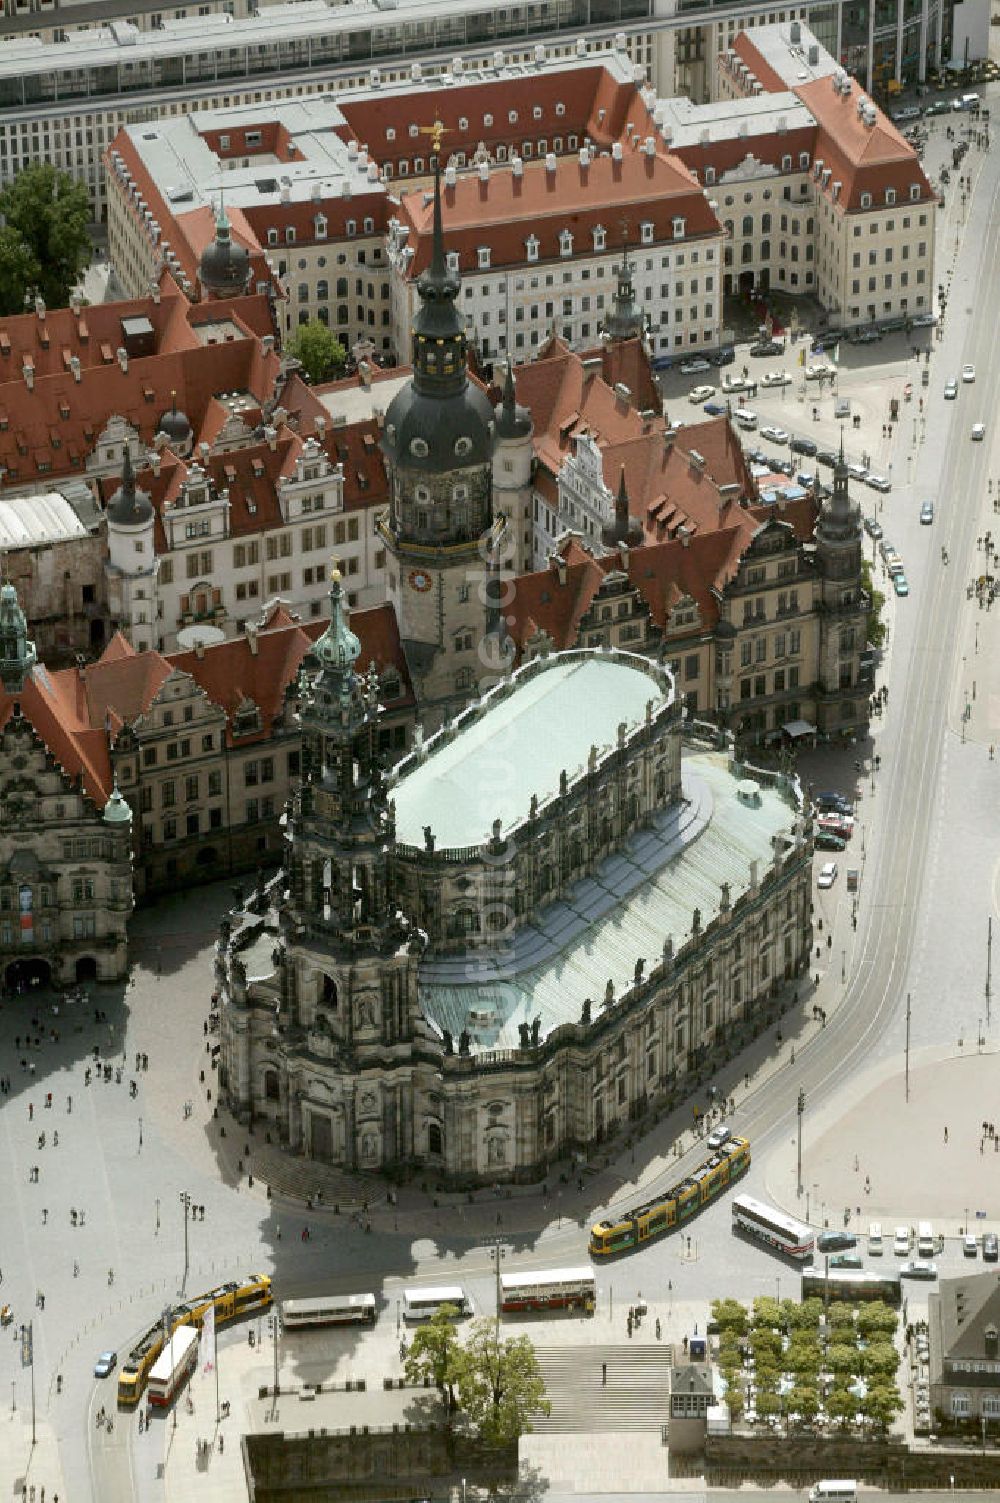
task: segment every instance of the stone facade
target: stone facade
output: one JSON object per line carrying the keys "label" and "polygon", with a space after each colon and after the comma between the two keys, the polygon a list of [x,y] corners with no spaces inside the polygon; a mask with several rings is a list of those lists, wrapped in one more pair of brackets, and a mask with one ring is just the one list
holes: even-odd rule
{"label": "stone facade", "polygon": [[[631,984],[617,994],[612,983],[596,1001],[580,996],[580,1022],[557,1026],[543,1039],[538,1026],[522,1028],[520,1048],[473,1052],[467,1031],[457,1041],[430,1020],[418,989],[419,970],[438,954],[405,905],[420,885],[406,863],[426,860],[397,846],[394,809],[374,752],[378,715],[371,688],[353,672],[357,651],[335,580],[332,623],[304,669],[300,710],[303,742],[302,783],[293,798],[284,871],[224,928],[215,964],[222,1009],[221,1091],[238,1118],[268,1119],[276,1136],[294,1152],[368,1171],[427,1166],[456,1184],[538,1177],[553,1158],[588,1149],[686,1088],[728,1046],[769,1020],[778,993],[807,967],[811,938],[811,840],[790,798],[787,833],[773,840],[771,861],[751,864],[749,887],[735,894],[723,881],[717,913],[706,923],[696,908],[682,942],[655,936],[662,950],[651,965],[637,955]],[[587,797],[566,785],[567,815],[616,805],[616,787],[631,766],[654,776],[648,808],[675,789],[680,760],[680,720],[672,712],[660,726],[640,729],[633,755],[615,746],[587,765]],[[529,882],[516,930],[546,912],[551,890]],[[544,822],[553,859],[561,826],[554,809]],[[635,805],[616,830],[610,846],[621,850]],[[446,952],[453,940],[442,917],[434,928]],[[656,792],[656,753],[662,755],[662,793]],[[507,688],[491,709],[499,721]],[[514,676],[547,671],[549,660]]]}

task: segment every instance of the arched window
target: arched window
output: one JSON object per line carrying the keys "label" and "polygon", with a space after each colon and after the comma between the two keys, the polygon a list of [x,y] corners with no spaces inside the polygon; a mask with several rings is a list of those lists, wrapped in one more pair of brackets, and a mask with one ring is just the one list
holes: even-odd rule
{"label": "arched window", "polygon": [[331,976],[324,975],[323,981],[322,1000],[324,1005],[335,1011],[338,1006],[338,993],[337,984]]}
{"label": "arched window", "polygon": [[337,321],[339,326],[346,326],[349,322],[349,311],[347,305],[339,305],[337,311]]}
{"label": "arched window", "polygon": [[317,299],[325,301],[329,298],[328,286],[329,286],[327,279],[324,278],[317,281],[316,294]]}
{"label": "arched window", "polygon": [[752,215],[744,215],[742,221],[742,234],[745,236],[751,236],[754,231]]}
{"label": "arched window", "polygon": [[752,243],[745,243],[742,248],[742,253],[741,260],[743,264],[750,264],[754,259]]}
{"label": "arched window", "polygon": [[771,232],[772,224],[772,217],[769,212],[762,215],[761,226],[761,234],[768,234]]}
{"label": "arched window", "polygon": [[329,322],[329,310],[327,306],[323,304],[317,311],[317,318],[327,326]]}
{"label": "arched window", "polygon": [[279,1101],[279,1082],[277,1070],[269,1069],[265,1072],[264,1079],[264,1089],[265,1099],[272,1101]]}
{"label": "arched window", "polygon": [[344,277],[337,278],[336,291],[337,298],[347,297],[348,293],[348,279]]}
{"label": "arched window", "polygon": [[441,1156],[443,1153],[443,1137],[442,1130],[439,1124],[435,1123],[431,1123],[428,1127],[428,1154],[434,1156]]}

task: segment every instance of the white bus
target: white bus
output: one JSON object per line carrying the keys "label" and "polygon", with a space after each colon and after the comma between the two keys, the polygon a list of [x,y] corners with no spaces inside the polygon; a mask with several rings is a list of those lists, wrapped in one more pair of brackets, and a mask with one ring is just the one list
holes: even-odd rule
{"label": "white bus", "polygon": [[412,1286],[403,1290],[403,1310],[404,1318],[409,1321],[418,1321],[432,1318],[443,1306],[454,1307],[459,1317],[472,1314],[472,1305],[462,1286]]}
{"label": "white bus", "polygon": [[147,1396],[150,1403],[161,1407],[169,1405],[184,1380],[196,1365],[200,1332],[194,1326],[179,1326],[164,1347],[149,1373]]}
{"label": "white bus", "polygon": [[732,1200],[732,1230],[748,1233],[785,1255],[801,1261],[809,1260],[814,1252],[815,1239],[812,1228],[748,1195],[739,1195]]}
{"label": "white bus", "polygon": [[376,1301],[373,1293],[359,1294],[333,1294],[317,1297],[285,1300],[281,1307],[282,1327],[287,1331],[303,1328],[329,1325],[362,1324],[373,1325],[376,1318]]}
{"label": "white bus", "polygon": [[592,1314],[596,1301],[596,1279],[593,1271],[589,1266],[501,1275],[501,1311],[509,1313],[519,1311],[546,1312],[559,1309],[582,1309]]}

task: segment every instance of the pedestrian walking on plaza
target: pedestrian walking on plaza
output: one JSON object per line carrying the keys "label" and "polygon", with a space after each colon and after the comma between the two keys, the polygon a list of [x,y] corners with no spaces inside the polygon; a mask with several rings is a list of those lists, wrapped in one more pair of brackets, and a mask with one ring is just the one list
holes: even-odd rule
{"label": "pedestrian walking on plaza", "polygon": [[43,1225],[47,1225],[48,1213],[48,1209],[43,1207],[42,1211],[42,1215]]}
{"label": "pedestrian walking on plaza", "polygon": [[28,1109],[29,1121],[33,1121],[33,1103],[28,1103]]}
{"label": "pedestrian walking on plaza", "polygon": [[606,1387],[607,1383],[607,1363],[602,1361],[602,1387]]}
{"label": "pedestrian walking on plaza", "polygon": [[53,1131],[53,1146],[57,1147],[59,1143],[59,1137],[58,1130]]}
{"label": "pedestrian walking on plaza", "polygon": [[72,1109],[72,1095],[67,1095],[67,1113],[71,1115]]}
{"label": "pedestrian walking on plaza", "polygon": [[947,1143],[948,1141],[948,1128],[946,1125],[944,1128],[944,1142]]}

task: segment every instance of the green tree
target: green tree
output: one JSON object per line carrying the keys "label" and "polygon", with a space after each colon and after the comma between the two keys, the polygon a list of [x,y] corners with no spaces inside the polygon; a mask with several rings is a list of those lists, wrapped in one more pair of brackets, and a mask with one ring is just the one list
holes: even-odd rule
{"label": "green tree", "polygon": [[898,1389],[893,1382],[878,1382],[871,1387],[858,1405],[862,1413],[876,1431],[883,1433],[889,1429],[896,1414],[902,1411],[905,1406]]}
{"label": "green tree", "polygon": [[474,1322],[467,1342],[462,1350],[458,1373],[458,1389],[462,1407],[485,1441],[498,1445],[514,1442],[523,1434],[531,1431],[531,1416],[539,1411],[547,1415],[551,1410],[532,1342],[527,1337],[503,1338],[496,1320],[486,1319]]}
{"label": "green tree", "polygon": [[844,1386],[838,1385],[832,1389],[825,1401],[826,1412],[833,1421],[845,1427],[853,1422],[860,1408],[860,1400]]}
{"label": "green tree", "polygon": [[756,1328],[765,1327],[769,1329],[775,1329],[781,1327],[781,1305],[775,1298],[768,1296],[758,1296],[753,1303],[752,1325]]}
{"label": "green tree", "polygon": [[870,605],[867,620],[867,640],[875,648],[881,647],[885,641],[886,628],[881,618],[885,602],[885,594],[874,587],[872,575],[872,564],[864,559],[861,569],[861,578],[862,588],[869,597]]}
{"label": "green tree", "polygon": [[811,1385],[796,1383],[786,1396],[785,1402],[786,1412],[790,1414],[796,1414],[805,1423],[811,1423],[815,1418],[819,1408],[819,1399],[815,1388]]}
{"label": "green tree", "polygon": [[866,1348],[859,1356],[860,1368],[866,1377],[892,1379],[897,1371],[899,1363],[899,1356],[895,1347],[890,1342],[875,1342]]}
{"label": "green tree", "polygon": [[782,1402],[776,1393],[766,1389],[761,1389],[759,1384],[756,1391],[756,1408],[758,1416],[762,1418],[769,1418],[780,1413],[782,1408]]}
{"label": "green tree", "polygon": [[857,1326],[859,1333],[867,1339],[876,1335],[892,1337],[895,1333],[898,1323],[898,1313],[884,1302],[876,1301],[861,1307],[857,1317]]}
{"label": "green tree", "polygon": [[725,1399],[732,1421],[737,1424],[745,1412],[746,1400],[739,1373],[727,1370],[723,1371],[723,1377],[726,1382],[726,1390]]}
{"label": "green tree", "polygon": [[843,1342],[838,1342],[831,1345],[828,1349],[826,1357],[826,1365],[835,1374],[853,1374],[859,1370],[860,1360],[856,1347],[847,1344]]}
{"label": "green tree", "polygon": [[345,365],[346,353],[341,342],[322,320],[310,320],[296,329],[288,340],[288,352],[300,361],[309,381],[315,384],[328,380]]}
{"label": "green tree", "polygon": [[713,1321],[718,1325],[720,1333],[732,1332],[737,1336],[742,1336],[746,1332],[748,1320],[746,1308],[742,1303],[734,1299],[717,1299],[712,1302],[711,1313]]}
{"label": "green tree", "polygon": [[0,314],[9,315],[24,311],[24,294],[38,285],[40,269],[38,263],[18,231],[8,226],[0,230]]}
{"label": "green tree", "polygon": [[453,1322],[459,1313],[454,1306],[444,1305],[425,1323],[420,1326],[414,1335],[405,1359],[405,1375],[408,1383],[415,1386],[429,1380],[437,1388],[450,1416],[457,1407],[456,1391],[463,1365],[463,1355]]}
{"label": "green tree", "polygon": [[63,307],[92,254],[89,233],[90,208],[87,187],[46,162],[37,162],[21,171],[0,195],[0,213],[11,236],[6,259],[9,266],[16,242],[20,243],[20,265],[24,277],[16,307],[6,307],[7,312],[22,311],[25,294],[40,294],[48,306]]}

